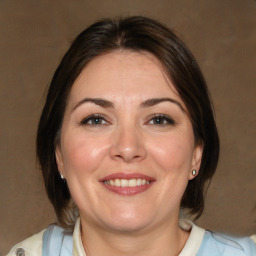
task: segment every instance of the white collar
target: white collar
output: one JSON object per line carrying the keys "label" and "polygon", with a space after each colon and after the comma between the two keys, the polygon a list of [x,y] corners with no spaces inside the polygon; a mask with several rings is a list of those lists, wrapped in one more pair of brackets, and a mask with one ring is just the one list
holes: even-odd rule
{"label": "white collar", "polygon": [[83,245],[81,237],[80,218],[79,216],[76,222],[73,234],[73,256],[86,256]]}
{"label": "white collar", "polygon": [[205,232],[205,230],[195,225],[192,221],[185,219],[180,219],[179,221],[179,225],[183,230],[188,231],[190,230],[190,234],[188,239],[183,249],[179,255],[180,256],[195,256],[199,249],[201,245]]}
{"label": "white collar", "polygon": [[[180,256],[195,256],[199,249],[202,242],[204,236],[205,230],[195,225],[192,221],[185,219],[180,219],[179,221],[179,225],[183,230],[187,231],[191,231],[188,239],[183,249],[179,255]],[[76,256],[86,256],[81,238],[80,219],[79,217],[76,222],[73,234],[73,255]]]}

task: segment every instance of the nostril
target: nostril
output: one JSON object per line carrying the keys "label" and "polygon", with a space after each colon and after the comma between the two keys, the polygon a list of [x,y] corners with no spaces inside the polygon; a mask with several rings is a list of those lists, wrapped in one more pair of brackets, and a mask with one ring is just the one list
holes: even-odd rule
{"label": "nostril", "polygon": [[129,130],[126,126],[126,129],[123,130],[115,134],[115,135],[112,139],[112,146],[110,151],[111,157],[117,160],[121,160],[127,162],[135,161],[139,161],[139,159],[143,159],[146,154],[146,151],[144,147],[144,143],[141,138],[141,136],[139,137],[137,133],[130,126]]}

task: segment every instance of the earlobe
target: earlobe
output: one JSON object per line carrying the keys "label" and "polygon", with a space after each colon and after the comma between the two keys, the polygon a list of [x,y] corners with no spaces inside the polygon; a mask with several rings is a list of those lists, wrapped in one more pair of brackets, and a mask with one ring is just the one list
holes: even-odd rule
{"label": "earlobe", "polygon": [[201,143],[197,145],[194,150],[192,162],[191,168],[190,172],[189,177],[190,180],[195,178],[198,175],[201,163],[203,151],[203,143],[202,145]]}

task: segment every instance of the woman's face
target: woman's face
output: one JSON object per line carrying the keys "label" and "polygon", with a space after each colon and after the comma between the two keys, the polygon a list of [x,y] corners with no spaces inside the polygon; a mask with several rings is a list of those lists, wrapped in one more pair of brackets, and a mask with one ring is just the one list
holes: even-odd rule
{"label": "woman's face", "polygon": [[59,170],[63,172],[72,196],[79,209],[82,223],[97,226],[108,230],[123,231],[131,231],[146,230],[173,221],[177,221],[182,196],[189,180],[193,178],[192,173],[193,168],[199,170],[202,151],[201,146],[195,146],[192,126],[187,114],[185,106],[157,60],[150,53],[140,53],[124,51],[110,53],[96,58],[87,65],[75,82],[71,90],[66,109],[62,126],[60,144],[55,151]]}

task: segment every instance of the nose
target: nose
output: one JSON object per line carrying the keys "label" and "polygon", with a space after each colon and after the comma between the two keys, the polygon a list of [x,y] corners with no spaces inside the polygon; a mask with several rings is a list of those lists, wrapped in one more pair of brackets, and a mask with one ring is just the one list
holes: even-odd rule
{"label": "nose", "polygon": [[129,163],[130,162],[139,161],[143,160],[146,156],[146,151],[145,142],[143,136],[139,131],[139,128],[129,126],[128,128],[127,126],[122,128],[117,129],[114,134],[112,140],[112,144],[110,152],[111,158]]}

